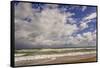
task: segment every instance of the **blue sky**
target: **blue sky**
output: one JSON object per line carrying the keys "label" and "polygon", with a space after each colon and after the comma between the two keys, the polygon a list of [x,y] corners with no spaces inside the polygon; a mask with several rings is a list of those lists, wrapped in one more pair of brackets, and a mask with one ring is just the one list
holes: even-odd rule
{"label": "blue sky", "polygon": [[[83,6],[77,5],[70,5],[58,4],[57,8],[58,8],[62,13],[67,12],[75,13],[76,14],[71,17],[73,18],[78,22],[76,23],[78,27],[80,23],[80,21],[84,18],[82,17],[89,16],[87,15],[95,12],[96,12],[96,6],[85,6],[87,7],[83,12],[82,9]],[[89,32],[87,31],[92,31],[92,32],[96,30],[96,23],[97,25],[96,21],[97,23],[96,18],[95,18],[90,22],[87,24],[90,26],[82,31],[81,31],[77,33]],[[33,9],[37,9],[41,11],[40,12],[47,7],[46,4],[42,3],[33,3],[32,6]],[[92,29],[91,30],[91,28],[92,28]]]}
{"label": "blue sky", "polygon": [[[61,4],[63,5],[59,4],[57,8],[62,12],[70,12],[75,13],[75,15],[71,17],[73,18],[78,22],[76,23],[78,27],[78,24],[80,24],[79,20],[80,21],[81,21],[83,17],[87,16],[89,14],[96,12],[96,7],[94,6],[85,6],[87,7],[83,12],[82,9],[83,6],[75,5],[65,5]],[[90,26],[82,31],[81,31],[77,33],[81,33],[91,31],[95,31],[96,29],[96,18],[94,19],[89,23],[87,24]],[[35,7],[35,9],[39,9],[40,11],[44,9],[46,6],[46,4],[40,4],[42,3],[39,4],[35,3],[37,4],[33,4],[32,6],[33,10]],[[72,9],[71,10],[71,8],[72,8]],[[91,22],[92,22],[92,23],[91,24]],[[91,30],[91,28],[92,28],[92,29]]]}
{"label": "blue sky", "polygon": [[[63,48],[64,47],[71,46],[68,44],[71,44],[73,46],[79,46],[83,47],[84,45],[87,46],[96,46],[96,29],[97,31],[96,23],[97,25],[96,17],[97,13],[96,12],[96,6],[75,5],[55,4],[36,3],[24,3],[20,2],[16,3],[15,1],[15,20],[16,26],[14,27],[18,30],[15,31],[16,35],[16,39],[17,41],[20,40],[24,43],[25,42],[29,43],[32,46],[38,45],[40,44],[45,47],[62,47],[60,46],[61,44]],[[54,45],[59,45],[57,46],[52,46]],[[38,47],[40,46],[36,46]],[[92,44],[89,44],[90,43]],[[68,46],[65,46],[66,45]]]}

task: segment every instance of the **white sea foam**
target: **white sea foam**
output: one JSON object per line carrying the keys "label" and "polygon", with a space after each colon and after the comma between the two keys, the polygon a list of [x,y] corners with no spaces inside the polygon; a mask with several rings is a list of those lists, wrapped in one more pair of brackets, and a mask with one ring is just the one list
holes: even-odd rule
{"label": "white sea foam", "polygon": [[23,54],[15,54],[16,57],[25,55]]}
{"label": "white sea foam", "polygon": [[17,61],[30,60],[45,59],[50,58],[54,58],[66,56],[72,56],[83,55],[92,54],[96,53],[96,51],[92,51],[90,52],[75,52],[69,53],[57,54],[44,55],[39,55],[31,56],[27,56],[17,57],[16,56],[15,61]]}

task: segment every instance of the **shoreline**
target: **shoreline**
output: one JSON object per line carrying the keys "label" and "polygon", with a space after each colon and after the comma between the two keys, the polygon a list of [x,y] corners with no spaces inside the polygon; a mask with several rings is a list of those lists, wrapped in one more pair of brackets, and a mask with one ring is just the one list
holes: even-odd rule
{"label": "shoreline", "polygon": [[67,55],[55,57],[49,58],[39,59],[29,60],[25,60],[17,61],[15,62],[15,66],[19,66],[30,65],[36,65],[49,64],[56,64],[63,63],[67,64],[68,63],[72,63],[85,62],[95,62],[96,60],[96,53],[93,53],[89,54],[79,55],[71,56],[67,56]]}

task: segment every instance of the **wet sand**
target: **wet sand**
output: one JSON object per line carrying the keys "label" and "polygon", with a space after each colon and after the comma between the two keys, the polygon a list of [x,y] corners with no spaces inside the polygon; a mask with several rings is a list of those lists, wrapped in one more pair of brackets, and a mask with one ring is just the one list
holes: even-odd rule
{"label": "wet sand", "polygon": [[80,55],[72,56],[67,56],[55,57],[49,58],[39,59],[29,60],[17,61],[15,62],[15,66],[21,66],[32,65],[36,65],[49,64],[58,64],[63,63],[67,64],[68,63],[72,63],[85,62],[95,62],[96,60],[96,54],[95,53],[93,54]]}

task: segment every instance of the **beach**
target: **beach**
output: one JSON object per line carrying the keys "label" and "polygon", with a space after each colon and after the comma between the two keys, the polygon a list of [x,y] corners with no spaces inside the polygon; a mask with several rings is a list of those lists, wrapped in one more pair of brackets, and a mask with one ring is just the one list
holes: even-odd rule
{"label": "beach", "polygon": [[[67,50],[69,49],[64,49],[58,52],[59,51],[55,50],[59,53],[51,53],[49,52],[53,50],[51,49],[52,50],[48,49],[50,50],[41,50],[43,51],[42,53],[44,54],[40,54],[39,52],[39,54],[35,54],[34,56],[34,54],[25,56],[25,54],[17,54],[15,58],[15,66],[19,66],[30,65],[37,65],[52,64],[58,64],[62,63],[67,64],[71,63],[86,62],[95,62],[96,60],[96,50],[94,49],[84,49],[87,51],[83,51],[83,49],[74,49],[76,52],[74,52],[73,49],[71,49]],[[45,54],[43,52],[46,52],[47,51],[49,53],[51,54]],[[63,51],[71,51],[73,52],[65,52],[65,53]],[[82,51],[79,51],[80,50]]]}

